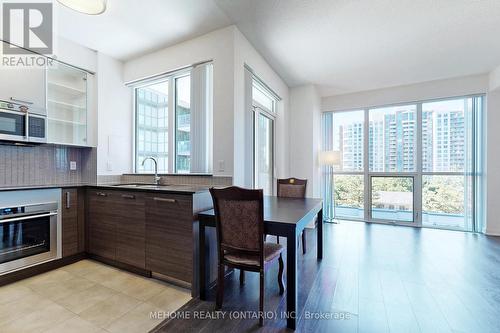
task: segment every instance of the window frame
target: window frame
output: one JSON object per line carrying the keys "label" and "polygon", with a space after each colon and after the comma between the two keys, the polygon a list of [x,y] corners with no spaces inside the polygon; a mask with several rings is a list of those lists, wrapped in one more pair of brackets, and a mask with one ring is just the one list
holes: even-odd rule
{"label": "window frame", "polygon": [[[133,92],[132,94],[133,98],[132,104],[133,104],[133,156],[132,160],[133,166],[133,173],[140,175],[148,175],[153,172],[142,172],[138,171],[137,149],[138,145],[138,138],[137,129],[138,123],[137,100],[137,90],[157,83],[168,82],[168,101],[167,138],[168,142],[167,149],[167,168],[166,172],[160,171],[157,173],[162,174],[177,174],[176,169],[176,158],[177,154],[176,143],[176,134],[177,130],[176,125],[176,88],[176,79],[180,77],[191,75],[191,71],[193,67],[189,67],[180,70],[156,77],[153,79],[147,79],[132,86]],[[178,173],[184,175],[189,175],[189,173]]]}
{"label": "window frame", "polygon": [[[473,98],[473,109],[474,107],[474,98],[481,98],[481,108],[480,112],[485,112],[485,107],[487,104],[487,96],[483,93],[462,95],[442,98],[428,99],[420,100],[352,108],[332,111],[324,111],[322,114],[352,112],[364,110],[364,127],[363,146],[364,152],[363,167],[363,171],[358,172],[352,171],[337,171],[330,168],[323,172],[325,178],[331,181],[335,175],[364,175],[364,218],[360,219],[340,216],[335,216],[335,209],[333,201],[330,203],[332,207],[326,207],[327,211],[332,212],[333,219],[362,221],[376,223],[402,225],[420,227],[425,226],[439,229],[469,231],[477,231],[478,221],[475,220],[477,215],[476,208],[477,204],[476,199],[478,195],[477,190],[477,176],[474,176],[477,171],[473,165],[471,184],[473,194],[471,211],[472,219],[472,226],[468,226],[466,220],[464,223],[464,228],[442,227],[422,224],[423,206],[422,208],[423,196],[423,176],[462,176],[466,177],[467,166],[463,172],[457,171],[423,171],[422,146],[422,106],[427,103],[447,101],[461,99]],[[370,167],[369,162],[370,158],[369,143],[369,113],[371,109],[376,109],[403,106],[406,105],[416,105],[416,131],[415,136],[416,148],[415,160],[416,166],[414,171],[392,172],[382,172],[370,171]],[[405,221],[398,221],[375,219],[371,217],[372,197],[372,192],[371,185],[372,177],[413,177],[413,222]],[[472,154],[475,154],[478,138],[475,132],[476,123],[477,119],[473,119],[472,130],[472,142],[466,143],[471,145]],[[335,190],[333,185],[332,190],[326,190],[326,193],[330,192],[333,199]],[[329,184],[324,184],[323,189],[327,188]],[[471,116],[475,117],[474,110]],[[329,150],[325,146],[323,149]],[[322,140],[326,140],[323,136]],[[463,189],[467,192],[466,188]]]}
{"label": "window frame", "polygon": [[[276,162],[276,130],[277,110],[277,106],[280,100],[280,98],[270,89],[256,76],[252,75],[252,130],[252,166],[252,188],[257,188],[258,169],[256,156],[257,134],[258,119],[260,115],[267,118],[271,121],[272,127],[271,129],[272,133],[272,141],[271,148],[272,160],[271,158],[272,165],[271,170],[272,174],[271,189],[271,195],[275,194],[276,188],[275,182],[276,176],[275,168]],[[260,103],[253,98],[253,88],[260,90],[264,94],[271,98],[273,106],[271,110]]]}

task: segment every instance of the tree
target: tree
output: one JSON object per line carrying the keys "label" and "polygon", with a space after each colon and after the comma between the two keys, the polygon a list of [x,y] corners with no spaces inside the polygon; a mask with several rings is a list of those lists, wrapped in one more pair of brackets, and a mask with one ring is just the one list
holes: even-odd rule
{"label": "tree", "polygon": [[353,175],[346,176],[342,175],[336,175],[334,178],[334,185],[335,189],[334,198],[336,206],[346,206],[350,207],[363,208],[364,195],[364,191],[363,176]]}

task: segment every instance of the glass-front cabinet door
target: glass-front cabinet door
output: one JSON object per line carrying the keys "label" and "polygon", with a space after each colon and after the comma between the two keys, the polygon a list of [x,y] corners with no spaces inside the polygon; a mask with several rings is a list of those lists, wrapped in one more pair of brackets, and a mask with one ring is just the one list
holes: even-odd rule
{"label": "glass-front cabinet door", "polygon": [[51,143],[75,145],[83,146],[87,145],[87,73],[71,66],[59,62],[55,62],[48,68],[47,77],[47,97],[48,119],[48,142]]}

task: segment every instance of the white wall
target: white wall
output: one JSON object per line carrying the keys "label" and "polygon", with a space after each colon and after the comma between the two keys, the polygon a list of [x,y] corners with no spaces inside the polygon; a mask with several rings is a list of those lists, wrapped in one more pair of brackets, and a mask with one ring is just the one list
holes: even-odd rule
{"label": "white wall", "polygon": [[381,89],[349,94],[326,97],[322,98],[322,111],[336,111],[353,109],[361,107],[367,107],[431,99],[435,99],[448,97],[470,95],[468,94],[487,93],[489,85],[489,79],[488,75],[476,75],[465,77],[434,81],[402,86]]}
{"label": "white wall", "polygon": [[97,72],[97,52],[74,42],[69,40],[62,37],[57,37],[57,44],[55,50],[55,55],[58,60],[86,70],[94,73]]}
{"label": "white wall", "polygon": [[[233,158],[234,102],[233,98],[234,94],[234,65],[234,27],[227,27],[190,40],[126,62],[124,66],[124,81],[127,82],[149,77],[153,75],[174,70],[202,61],[213,60],[213,76],[214,80],[213,95],[213,123],[213,163],[215,175],[234,175]],[[221,164],[225,167],[220,168]]]}
{"label": "white wall", "polygon": [[214,111],[213,122],[213,163],[214,175],[226,175],[233,176],[233,182],[238,185],[245,185],[244,176],[249,169],[244,159],[245,143],[244,137],[245,125],[244,114],[245,110],[244,77],[244,64],[250,66],[260,78],[274,90],[282,99],[278,109],[276,136],[276,144],[278,148],[276,155],[276,164],[277,176],[286,176],[288,171],[287,130],[288,88],[284,82],[265,61],[235,26],[230,26],[138,58],[128,61],[124,65],[124,81],[127,82],[149,77],[156,74],[173,70],[202,61],[213,60],[213,68],[214,85],[213,94]]}
{"label": "white wall", "polygon": [[97,161],[97,173],[100,175],[117,175],[125,173],[129,173],[133,171],[132,160],[133,162],[133,122],[132,93],[131,88],[125,87],[123,79],[123,63],[109,56],[98,52],[97,59],[98,111],[98,134]]}
{"label": "white wall", "polygon": [[247,109],[245,102],[245,91],[244,68],[245,64],[251,68],[256,76],[257,76],[271,88],[282,100],[278,103],[275,126],[275,178],[281,178],[288,177],[289,173],[288,142],[288,134],[289,122],[288,118],[289,110],[289,88],[277,73],[273,70],[259,53],[255,49],[241,32],[235,26],[233,28],[235,42],[234,53],[234,155],[234,171],[233,180],[234,184],[244,186],[252,186],[245,180],[251,179],[252,167],[252,161],[247,158],[253,154],[248,154],[248,149],[252,150],[252,145],[245,142],[245,138],[249,138],[245,133],[253,130],[251,125],[246,123],[249,118],[245,116],[245,112],[253,112]]}
{"label": "white wall", "polygon": [[321,135],[321,126],[320,111],[321,99],[315,86],[311,85],[297,87],[290,89],[290,127],[289,131],[290,135],[289,139],[290,151],[290,175],[294,177],[308,179],[307,197],[320,197],[320,170],[317,155],[320,149]]}
{"label": "white wall", "polygon": [[489,74],[489,87],[491,91],[494,91],[500,89],[500,66],[495,69]]}
{"label": "white wall", "polygon": [[500,206],[499,202],[500,194],[500,155],[498,149],[498,145],[500,142],[500,86],[488,93],[487,100],[487,124],[486,129],[487,141],[486,174],[487,192],[486,197],[487,205],[487,217],[486,234],[500,236]]}

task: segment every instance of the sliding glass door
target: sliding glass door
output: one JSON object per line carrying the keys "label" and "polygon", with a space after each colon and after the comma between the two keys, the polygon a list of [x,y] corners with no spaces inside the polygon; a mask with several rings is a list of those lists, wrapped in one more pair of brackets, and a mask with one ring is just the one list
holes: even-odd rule
{"label": "sliding glass door", "polygon": [[323,114],[323,150],[340,151],[341,162],[332,168],[325,167],[323,171],[325,208],[327,218],[347,219],[464,230],[477,230],[476,208],[481,197],[480,193],[482,156],[481,132],[483,96],[472,96],[364,109]]}

